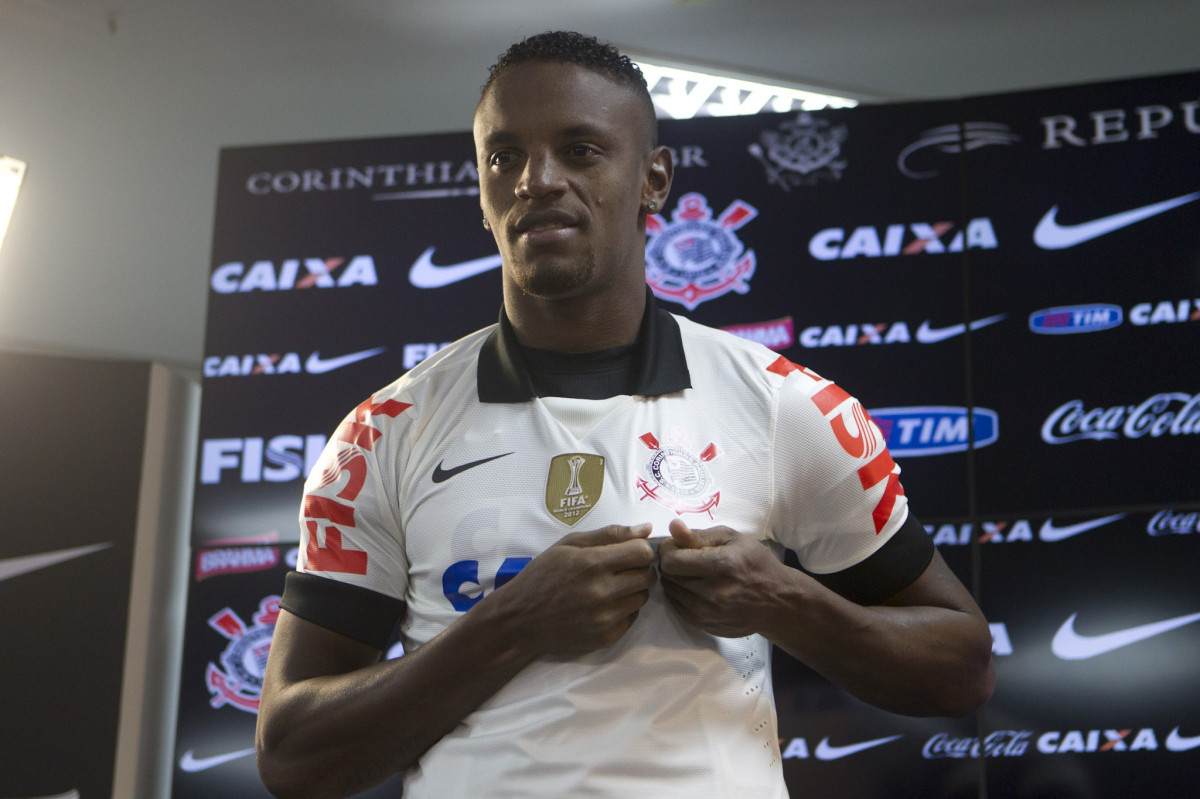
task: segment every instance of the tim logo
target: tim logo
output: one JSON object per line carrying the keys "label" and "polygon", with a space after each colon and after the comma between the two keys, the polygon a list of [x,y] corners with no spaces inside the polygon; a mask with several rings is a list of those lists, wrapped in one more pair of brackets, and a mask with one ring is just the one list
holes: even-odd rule
{"label": "tim logo", "polygon": [[[962,407],[940,406],[915,406],[894,408],[872,409],[870,415],[885,437],[889,449],[894,456],[914,457],[936,455],[966,451],[971,444],[968,410]],[[998,440],[998,417],[995,411],[976,407],[971,415],[974,430],[973,445],[977,449],[991,444]]]}
{"label": "tim logo", "polygon": [[1053,335],[1085,333],[1110,329],[1119,326],[1123,320],[1123,312],[1121,307],[1108,304],[1057,307],[1033,312],[1029,319],[1030,330],[1035,333]]}
{"label": "tim logo", "polygon": [[647,216],[646,279],[653,293],[661,299],[679,303],[692,311],[702,303],[733,291],[742,295],[749,291],[749,280],[755,272],[756,260],[754,252],[746,249],[734,232],[757,216],[757,210],[741,200],[734,201],[715,219],[705,197],[697,193],[688,193],[681,197],[669,224],[658,215]]}

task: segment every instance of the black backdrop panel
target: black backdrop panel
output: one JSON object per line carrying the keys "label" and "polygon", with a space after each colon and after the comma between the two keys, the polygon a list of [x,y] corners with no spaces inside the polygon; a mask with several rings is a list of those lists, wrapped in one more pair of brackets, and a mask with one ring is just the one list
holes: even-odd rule
{"label": "black backdrop panel", "polygon": [[1151,513],[1042,517],[1008,523],[1007,531],[1024,522],[1034,537],[1018,536],[1009,542],[994,536],[981,546],[984,609],[992,623],[1003,625],[1001,656],[997,657],[998,691],[982,713],[986,729],[1020,731],[1029,745],[1021,759],[988,759],[989,795],[1086,797],[1117,796],[1188,797],[1196,746],[1200,746],[1200,717],[1194,695],[1194,664],[1200,655],[1200,601],[1194,587],[1200,560],[1197,514],[1164,508]]}
{"label": "black backdrop panel", "polygon": [[[912,506],[957,574],[981,594],[993,628],[1000,686],[986,712],[965,720],[912,720],[868,708],[785,656],[775,666],[785,773],[798,794],[814,796],[1033,796],[1047,784],[1083,796],[1127,796],[1138,783],[1172,796],[1186,750],[1200,741],[1196,708],[1168,700],[1189,684],[1180,664],[1196,660],[1191,621],[1135,648],[1069,661],[1052,654],[1051,641],[1076,612],[1065,645],[1192,615],[1183,575],[1193,570],[1200,498],[1194,486],[1200,415],[1195,361],[1200,348],[1200,76],[1194,74],[961,100],[662,123],[661,138],[677,155],[673,194],[648,227],[647,280],[665,308],[757,340],[833,380],[861,399],[888,438]],[[447,135],[229,149],[222,153],[213,250],[194,546],[233,540],[295,541],[301,478],[329,432],[357,404],[445,343],[495,320],[500,300],[495,243],[481,225],[470,135]],[[194,584],[188,647],[217,645],[198,596],[251,577],[237,574]],[[248,714],[196,706],[180,720],[181,743],[208,713]],[[236,607],[247,619],[269,591],[256,582]],[[195,751],[236,751],[235,733],[227,742],[195,739]],[[215,656],[188,652],[194,668]]]}
{"label": "black backdrop panel", "polygon": [[[190,799],[271,797],[258,778],[253,751],[263,671],[273,632],[286,571],[295,565],[296,549],[290,546],[255,546],[200,549],[194,554],[191,569],[172,796]],[[401,780],[397,778],[359,795],[365,797],[398,797],[401,793]]]}
{"label": "black backdrop panel", "polygon": [[975,99],[964,103],[964,119],[1002,123],[1021,139],[1012,147],[982,149],[967,159],[969,204],[973,209],[1000,200],[1005,226],[1015,232],[1010,249],[971,252],[971,303],[974,316],[1007,313],[1012,320],[993,336],[972,337],[975,401],[1002,411],[1006,432],[996,446],[979,452],[979,512],[986,514],[1196,501],[1195,470],[1182,467],[1200,455],[1200,383],[1196,368],[1200,351],[1200,168],[1197,107],[1200,79],[1189,75]]}

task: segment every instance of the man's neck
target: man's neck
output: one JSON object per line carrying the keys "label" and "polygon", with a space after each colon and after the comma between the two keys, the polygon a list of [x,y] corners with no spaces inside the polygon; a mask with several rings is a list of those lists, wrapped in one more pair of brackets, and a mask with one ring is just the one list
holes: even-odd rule
{"label": "man's neck", "polygon": [[593,352],[629,344],[637,339],[646,302],[645,288],[643,283],[634,290],[611,291],[601,296],[591,295],[559,299],[544,299],[525,294],[515,287],[505,286],[505,310],[518,340],[523,346],[565,353]]}

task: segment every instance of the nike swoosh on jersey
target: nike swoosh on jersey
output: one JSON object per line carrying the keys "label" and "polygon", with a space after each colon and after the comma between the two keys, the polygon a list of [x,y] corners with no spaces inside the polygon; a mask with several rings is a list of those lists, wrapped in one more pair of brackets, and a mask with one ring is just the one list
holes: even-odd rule
{"label": "nike swoosh on jersey", "polygon": [[463,472],[475,467],[506,456],[514,453],[510,452],[484,458],[447,469],[442,468],[444,461],[439,462],[434,471],[432,477],[434,483],[441,483]]}
{"label": "nike swoosh on jersey", "polygon": [[372,349],[326,359],[321,357],[319,351],[315,351],[306,359],[305,370],[311,374],[323,374],[366,359],[384,352],[386,348],[378,347]]}
{"label": "nike swoosh on jersey", "polygon": [[1057,542],[1110,523],[1125,517],[1123,513],[1070,525],[1060,526],[1055,525],[1052,519],[1047,519],[1042,525],[1039,531],[1039,539],[1046,542]]}
{"label": "nike swoosh on jersey", "polygon": [[98,544],[31,555],[0,559],[0,581],[8,579],[98,551],[112,546],[111,543]]}
{"label": "nike swoosh on jersey", "polygon": [[1165,744],[1168,751],[1177,752],[1188,751],[1195,748],[1200,747],[1200,735],[1194,736],[1183,736],[1179,734],[1179,728],[1175,727],[1171,732],[1167,738]]}
{"label": "nike swoosh on jersey", "polygon": [[1060,225],[1056,219],[1059,206],[1052,207],[1041,219],[1034,232],[1034,242],[1042,249],[1052,250],[1069,248],[1139,222],[1200,198],[1200,191],[1078,224]]}
{"label": "nike swoosh on jersey", "polygon": [[430,246],[413,263],[409,273],[410,283],[417,288],[430,289],[443,287],[491,270],[501,266],[502,260],[499,254],[442,266],[436,265],[431,261],[435,248]]}
{"label": "nike swoosh on jersey", "polygon": [[204,758],[196,758],[190,749],[184,754],[179,763],[181,770],[188,772],[197,772],[209,769],[254,753],[254,747]]}
{"label": "nike swoosh on jersey", "polygon": [[1061,659],[1070,660],[1088,659],[1150,638],[1200,620],[1200,612],[1166,620],[1138,626],[1097,636],[1084,636],[1075,632],[1073,625],[1078,614],[1073,614],[1057,632],[1052,642],[1052,652]]}
{"label": "nike swoosh on jersey", "polygon": [[[965,333],[967,325],[961,323],[937,329],[931,328],[929,320],[925,320],[917,330],[917,340],[922,343],[936,343]],[[973,331],[1002,320],[1007,317],[1005,313],[970,322],[970,329]]]}
{"label": "nike swoosh on jersey", "polygon": [[828,737],[823,738],[815,749],[815,757],[820,760],[827,761],[839,759],[872,748],[891,742],[903,737],[903,735],[895,735],[887,737],[880,738],[843,746],[830,745]]}

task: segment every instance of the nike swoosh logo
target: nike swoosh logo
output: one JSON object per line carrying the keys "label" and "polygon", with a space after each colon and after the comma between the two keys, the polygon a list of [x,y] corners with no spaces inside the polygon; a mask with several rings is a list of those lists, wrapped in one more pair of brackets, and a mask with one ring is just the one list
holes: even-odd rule
{"label": "nike swoosh logo", "polygon": [[1124,513],[1064,526],[1056,526],[1051,519],[1047,519],[1042,525],[1039,531],[1039,538],[1046,542],[1057,542],[1123,518]]}
{"label": "nike swoosh logo", "polygon": [[887,737],[881,738],[843,746],[830,745],[828,737],[823,738],[816,747],[815,756],[818,760],[829,761],[838,759],[897,740],[904,735],[894,735]]}
{"label": "nike swoosh logo", "polygon": [[184,754],[179,763],[181,770],[188,772],[197,772],[209,769],[254,753],[255,749],[251,747],[246,749],[203,758],[196,758],[190,749]]}
{"label": "nike swoosh logo", "polygon": [[1180,736],[1178,726],[1171,731],[1165,744],[1168,751],[1177,752],[1187,751],[1195,748],[1200,747],[1200,735],[1196,736]]}
{"label": "nike swoosh logo", "polygon": [[501,255],[493,255],[449,265],[437,266],[431,261],[435,248],[430,246],[413,263],[409,273],[410,283],[417,288],[428,289],[440,288],[502,266]]}
{"label": "nike swoosh logo", "polygon": [[1052,652],[1061,659],[1072,660],[1088,659],[1150,638],[1200,620],[1200,612],[1175,618],[1134,627],[1098,636],[1084,636],[1075,632],[1073,625],[1078,614],[1073,614],[1057,632],[1052,642]]}
{"label": "nike swoosh logo", "polygon": [[8,579],[111,547],[112,543],[104,543],[32,555],[0,559],[0,581]]}
{"label": "nike swoosh logo", "polygon": [[[917,332],[918,341],[925,344],[936,343],[965,333],[967,325],[961,323],[942,328],[931,329],[929,319],[922,323]],[[973,321],[969,325],[972,331],[1000,321],[1007,317],[1005,313]]]}
{"label": "nike swoosh logo", "polygon": [[467,463],[448,469],[443,468],[444,461],[440,462],[435,468],[432,478],[434,483],[441,483],[455,476],[472,468],[509,455],[514,454],[511,452],[485,458]]}
{"label": "nike swoosh logo", "polygon": [[1034,242],[1042,249],[1053,250],[1069,248],[1107,234],[1157,215],[1200,198],[1200,191],[1079,224],[1069,225],[1060,225],[1056,219],[1059,206],[1052,207],[1041,219],[1034,232]]}
{"label": "nike swoosh logo", "polygon": [[386,348],[378,347],[372,349],[326,359],[321,358],[319,351],[314,351],[307,359],[305,365],[306,372],[312,374],[323,374],[366,359],[384,352]]}

